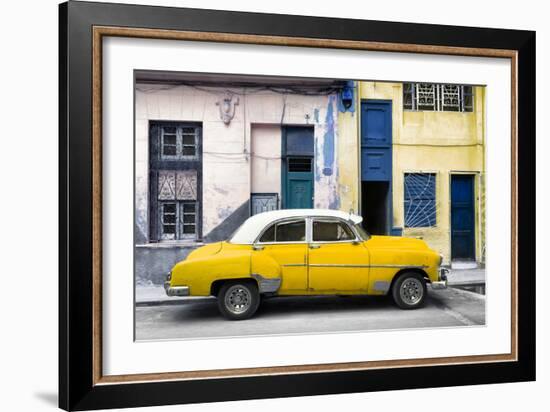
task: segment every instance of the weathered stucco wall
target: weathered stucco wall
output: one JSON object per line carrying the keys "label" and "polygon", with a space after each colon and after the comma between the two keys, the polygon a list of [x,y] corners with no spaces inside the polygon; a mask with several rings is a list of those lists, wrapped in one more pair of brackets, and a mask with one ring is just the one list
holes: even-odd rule
{"label": "weathered stucco wall", "polygon": [[[213,241],[227,238],[249,214],[249,200],[252,189],[272,187],[275,180],[280,179],[280,159],[278,171],[274,162],[269,165],[275,168],[273,173],[253,173],[261,170],[262,164],[253,160],[252,132],[272,136],[275,130],[279,130],[277,141],[266,144],[274,149],[278,145],[277,151],[269,155],[276,157],[281,155],[280,132],[283,125],[309,125],[314,127],[315,153],[314,186],[314,206],[318,208],[339,208],[339,151],[335,150],[338,146],[338,115],[336,94],[311,96],[295,94],[283,94],[265,90],[238,88],[225,88],[137,84],[135,105],[136,121],[135,151],[136,163],[135,185],[136,217],[136,261],[155,259],[147,249],[160,249],[164,256],[167,247],[180,248],[190,246],[175,244],[171,246],[148,243],[148,208],[149,184],[148,177],[149,125],[151,121],[167,121],[200,122],[202,126],[203,148],[202,209],[202,232],[205,241]],[[231,93],[238,102],[233,119],[227,125],[222,121],[217,103],[225,97],[227,92]],[[137,278],[159,278],[159,273],[166,273],[172,263],[170,258],[164,264],[156,262],[151,273],[147,273],[146,265],[136,265]]]}
{"label": "weathered stucco wall", "polygon": [[253,124],[251,134],[252,138],[251,147],[252,158],[251,185],[251,193],[277,193],[280,203],[281,189],[281,146],[282,148],[281,135],[282,131],[280,125],[269,125]]}
{"label": "weathered stucco wall", "polygon": [[[360,180],[359,173],[360,167],[359,163],[360,155],[360,115],[360,100],[355,98],[355,105],[351,111],[338,111],[338,143],[337,147],[339,176],[338,183],[338,190],[340,201],[340,210],[347,211],[353,210],[356,214],[359,210],[359,192]],[[354,82],[354,86],[357,88],[358,82]]]}
{"label": "weathered stucco wall", "polygon": [[205,236],[249,199],[251,191],[251,125],[314,125],[316,159],[314,201],[316,207],[338,208],[338,170],[336,146],[338,139],[338,120],[335,95],[321,96],[288,95],[265,91],[251,93],[244,89],[230,89],[239,98],[234,117],[228,126],[221,120],[217,103],[225,96],[226,88],[196,88],[185,86],[166,87],[168,86],[137,85],[136,93],[136,201],[138,232],[143,233],[142,238],[147,239],[148,153],[148,129],[150,120],[160,120],[201,122],[203,127],[203,232]]}
{"label": "weathered stucco wall", "polygon": [[454,173],[466,173],[475,174],[476,238],[476,259],[483,262],[484,254],[485,219],[483,178],[485,171],[484,127],[484,103],[485,89],[481,87],[474,87],[475,99],[473,112],[468,112],[403,111],[402,84],[396,83],[361,82],[359,88],[360,99],[383,99],[392,100],[393,146],[393,226],[404,227],[404,173],[409,172],[436,172],[436,226],[425,228],[404,228],[403,236],[418,236],[427,241],[430,246],[444,255],[446,264],[450,261],[450,176]]}

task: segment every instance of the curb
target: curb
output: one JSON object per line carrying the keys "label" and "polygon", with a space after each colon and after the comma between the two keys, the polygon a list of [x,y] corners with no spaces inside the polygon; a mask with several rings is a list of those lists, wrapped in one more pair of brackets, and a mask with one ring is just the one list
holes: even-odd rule
{"label": "curb", "polygon": [[213,297],[191,297],[189,298],[185,298],[174,300],[159,300],[139,301],[135,302],[135,307],[163,306],[184,305],[194,302],[209,301],[213,301],[216,299]]}
{"label": "curb", "polygon": [[457,293],[466,295],[479,300],[486,300],[486,295],[481,294],[474,292],[462,289],[458,288],[460,287],[454,287],[460,285],[449,285],[449,288],[452,288],[454,292],[458,292]]}

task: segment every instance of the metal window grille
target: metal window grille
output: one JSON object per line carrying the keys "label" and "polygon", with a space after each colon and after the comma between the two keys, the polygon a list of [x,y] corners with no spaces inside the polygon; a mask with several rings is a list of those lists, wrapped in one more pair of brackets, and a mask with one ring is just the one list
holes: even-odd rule
{"label": "metal window grille", "polygon": [[462,100],[461,86],[455,85],[440,85],[441,95],[441,111],[461,111],[462,105],[461,106]]}
{"label": "metal window grille", "polygon": [[175,240],[177,232],[178,211],[177,202],[163,202],[159,204],[160,208],[160,216],[161,238],[164,240]]}
{"label": "metal window grille", "polygon": [[287,162],[288,164],[288,172],[312,172],[312,158],[306,157],[301,158],[295,157],[289,157]]}
{"label": "metal window grille", "polygon": [[276,193],[271,194],[259,193],[251,193],[251,215],[253,215],[264,212],[278,209],[278,194]]}
{"label": "metal window grille", "polygon": [[473,108],[474,94],[472,86],[462,85],[441,84],[419,83],[403,83],[403,106],[404,110],[421,111],[443,111],[472,112]]}
{"label": "metal window grille", "polygon": [[404,199],[405,227],[431,227],[436,225],[436,206],[435,183],[436,175],[433,173],[406,173],[404,177],[404,190],[405,188]]}
{"label": "metal window grille", "polygon": [[197,207],[196,202],[192,201],[184,201],[180,203],[180,218],[179,222],[180,226],[180,239],[191,238],[196,238],[197,218]]}
{"label": "metal window grille", "polygon": [[416,86],[416,102],[417,110],[430,110],[434,111],[437,110],[437,95],[438,89],[435,84],[419,83]]}
{"label": "metal window grille", "polygon": [[159,203],[160,236],[162,240],[168,240],[195,239],[197,232],[197,206],[195,201],[163,201]]}

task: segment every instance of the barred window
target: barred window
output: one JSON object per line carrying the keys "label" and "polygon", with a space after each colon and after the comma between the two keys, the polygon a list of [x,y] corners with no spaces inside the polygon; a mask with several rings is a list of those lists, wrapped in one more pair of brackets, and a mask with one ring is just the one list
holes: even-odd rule
{"label": "barred window", "polygon": [[435,181],[436,175],[433,173],[405,173],[404,178],[404,219],[405,227],[431,227],[436,225],[436,208]]}
{"label": "barred window", "polygon": [[444,111],[467,112],[472,112],[474,96],[472,86],[462,85],[441,84],[421,83],[403,83],[403,106],[405,110],[420,111]]}
{"label": "barred window", "polygon": [[159,204],[159,214],[161,234],[161,240],[168,240],[195,239],[197,218],[196,209],[196,202],[192,201],[161,201]]}
{"label": "barred window", "polygon": [[200,123],[160,122],[151,122],[150,135],[150,155],[149,159],[150,175],[150,242],[165,241],[200,240],[202,236],[200,215],[202,210],[201,187],[202,170],[201,127]]}
{"label": "barred window", "polygon": [[171,126],[161,126],[161,147],[160,156],[161,160],[186,160],[195,159],[198,153],[197,149],[198,143],[198,127],[185,127]]}

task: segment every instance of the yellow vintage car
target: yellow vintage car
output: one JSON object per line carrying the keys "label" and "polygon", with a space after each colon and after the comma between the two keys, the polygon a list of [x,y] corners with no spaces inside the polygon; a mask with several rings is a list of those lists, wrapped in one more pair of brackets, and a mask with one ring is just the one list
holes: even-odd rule
{"label": "yellow vintage car", "polygon": [[216,296],[220,312],[228,319],[236,320],[247,319],[254,315],[260,303],[261,296],[364,295],[383,295],[391,293],[396,304],[403,309],[413,309],[421,307],[426,300],[428,282],[434,290],[447,287],[447,269],[441,267],[442,257],[423,241],[418,239],[388,236],[370,236],[361,225],[362,217],[340,211],[313,209],[294,209],[265,212],[249,217],[236,231],[228,241],[209,244],[192,251],[186,259],[176,264],[172,269],[165,283],[166,293],[170,296]]}

